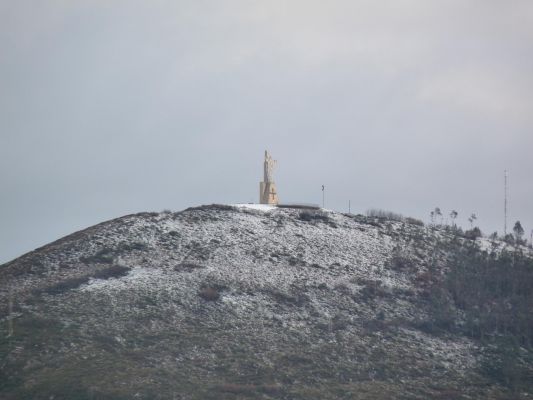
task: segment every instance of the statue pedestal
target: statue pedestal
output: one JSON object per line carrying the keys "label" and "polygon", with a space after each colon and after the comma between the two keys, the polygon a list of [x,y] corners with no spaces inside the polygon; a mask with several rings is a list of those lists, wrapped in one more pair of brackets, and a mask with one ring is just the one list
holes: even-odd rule
{"label": "statue pedestal", "polygon": [[271,204],[278,205],[279,201],[275,184],[274,182],[260,182],[260,204]]}

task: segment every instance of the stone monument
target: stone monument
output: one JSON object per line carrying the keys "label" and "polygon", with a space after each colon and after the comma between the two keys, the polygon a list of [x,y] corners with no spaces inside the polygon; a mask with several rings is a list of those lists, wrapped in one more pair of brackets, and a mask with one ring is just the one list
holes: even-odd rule
{"label": "stone monument", "polygon": [[260,183],[260,204],[278,204],[279,201],[275,184],[273,180],[273,170],[277,163],[277,161],[272,159],[268,151],[265,151],[264,170],[264,181]]}

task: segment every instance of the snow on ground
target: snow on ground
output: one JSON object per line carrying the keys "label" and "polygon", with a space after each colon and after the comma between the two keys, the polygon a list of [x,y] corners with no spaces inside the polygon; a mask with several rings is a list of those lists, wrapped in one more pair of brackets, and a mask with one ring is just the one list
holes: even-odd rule
{"label": "snow on ground", "polygon": [[252,203],[243,203],[239,204],[233,204],[232,206],[239,208],[245,208],[257,210],[262,211],[270,211],[277,208],[275,205],[260,204]]}
{"label": "snow on ground", "polygon": [[105,280],[101,279],[91,279],[87,284],[83,285],[78,289],[83,292],[114,290],[112,291],[121,290],[126,290],[138,285],[138,282],[149,284],[153,283],[160,275],[159,270],[140,267],[134,267],[126,276],[119,278],[114,278]]}
{"label": "snow on ground", "polygon": [[[125,237],[113,235],[109,238],[120,243],[125,240],[146,243],[148,248],[139,253],[133,252],[120,257],[120,263],[133,268],[128,275],[117,279],[102,280],[94,279],[80,288],[80,292],[115,294],[131,291],[150,292],[156,288],[183,293],[192,289],[194,294],[205,284],[219,284],[233,289],[223,293],[223,298],[235,305],[236,309],[245,308],[248,300],[241,292],[281,291],[290,297],[294,287],[305,286],[334,288],[338,286],[346,287],[353,293],[357,293],[366,285],[365,280],[379,281],[385,290],[408,290],[412,284],[406,275],[400,274],[385,267],[395,243],[390,236],[381,234],[377,227],[356,222],[353,218],[317,209],[318,219],[310,221],[299,218],[303,210],[281,209],[271,205],[249,204],[236,204],[237,209],[249,209],[263,212],[195,210],[184,213],[139,217],[133,216]],[[318,310],[327,314],[331,306],[318,297],[313,300]],[[193,273],[178,273],[181,263],[201,266]],[[403,315],[411,313],[407,304],[398,301],[396,312]]]}
{"label": "snow on ground", "polygon": [[[26,274],[24,284],[41,285],[45,275],[51,283],[78,279],[110,268],[111,263],[132,269],[125,276],[92,279],[78,287],[41,297],[38,306],[50,315],[79,327],[76,335],[90,343],[100,337],[114,337],[113,346],[122,346],[150,342],[150,352],[159,347],[156,364],[178,369],[179,364],[165,364],[168,350],[179,348],[180,362],[187,363],[195,357],[202,357],[205,363],[214,356],[210,347],[215,340],[218,351],[254,339],[254,346],[264,345],[265,353],[258,353],[253,346],[241,354],[261,354],[265,363],[272,365],[280,360],[267,358],[274,348],[278,354],[284,354],[296,343],[307,357],[314,357],[313,348],[325,349],[315,354],[329,354],[332,348],[338,348],[340,363],[329,360],[324,364],[338,368],[348,361],[354,372],[373,377],[375,367],[386,372],[389,364],[406,360],[414,374],[424,373],[432,379],[465,374],[476,366],[476,351],[471,342],[463,338],[434,336],[416,328],[427,316],[417,278],[425,272],[436,241],[445,239],[445,233],[413,225],[338,213],[325,210],[302,210],[258,204],[234,204],[233,208],[215,205],[192,208],[182,212],[144,213],[128,216],[96,226],[39,251],[39,265],[30,259],[32,268],[39,266],[48,273]],[[393,265],[398,249],[412,257],[413,266]],[[216,301],[206,299],[201,295],[206,288],[217,292]],[[209,345],[194,347],[203,334]],[[395,377],[410,376],[402,369],[394,369]],[[112,254],[112,262],[102,256],[104,249]],[[489,249],[492,242],[483,239],[481,246]],[[211,337],[204,332],[219,332]],[[208,364],[211,372],[217,366]]]}

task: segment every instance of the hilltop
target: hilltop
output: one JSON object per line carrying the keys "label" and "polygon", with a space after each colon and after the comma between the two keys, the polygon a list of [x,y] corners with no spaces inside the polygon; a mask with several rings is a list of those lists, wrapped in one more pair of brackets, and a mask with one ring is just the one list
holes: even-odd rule
{"label": "hilltop", "polygon": [[[415,220],[396,221],[320,210],[212,205],[198,207],[179,212],[146,213],[124,216],[77,232],[0,266],[0,397],[7,399],[252,399],[501,399],[530,398],[533,394],[532,326],[531,309],[531,257],[527,249],[510,248],[498,240],[464,238],[451,228],[427,227]],[[503,274],[495,287],[486,272],[511,256],[520,281]],[[484,303],[492,292],[490,309],[485,312]]]}

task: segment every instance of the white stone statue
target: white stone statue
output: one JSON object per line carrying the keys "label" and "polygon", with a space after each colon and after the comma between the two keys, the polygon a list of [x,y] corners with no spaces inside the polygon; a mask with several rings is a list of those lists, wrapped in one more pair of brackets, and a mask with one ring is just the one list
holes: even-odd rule
{"label": "white stone statue", "polygon": [[264,182],[273,182],[273,170],[277,163],[277,161],[272,159],[272,158],[265,149],[264,173]]}
{"label": "white stone statue", "polygon": [[275,205],[279,203],[276,187],[273,178],[273,171],[278,161],[272,159],[267,150],[265,151],[264,170],[264,181],[260,183],[260,194],[259,198],[261,204],[266,204]]}

